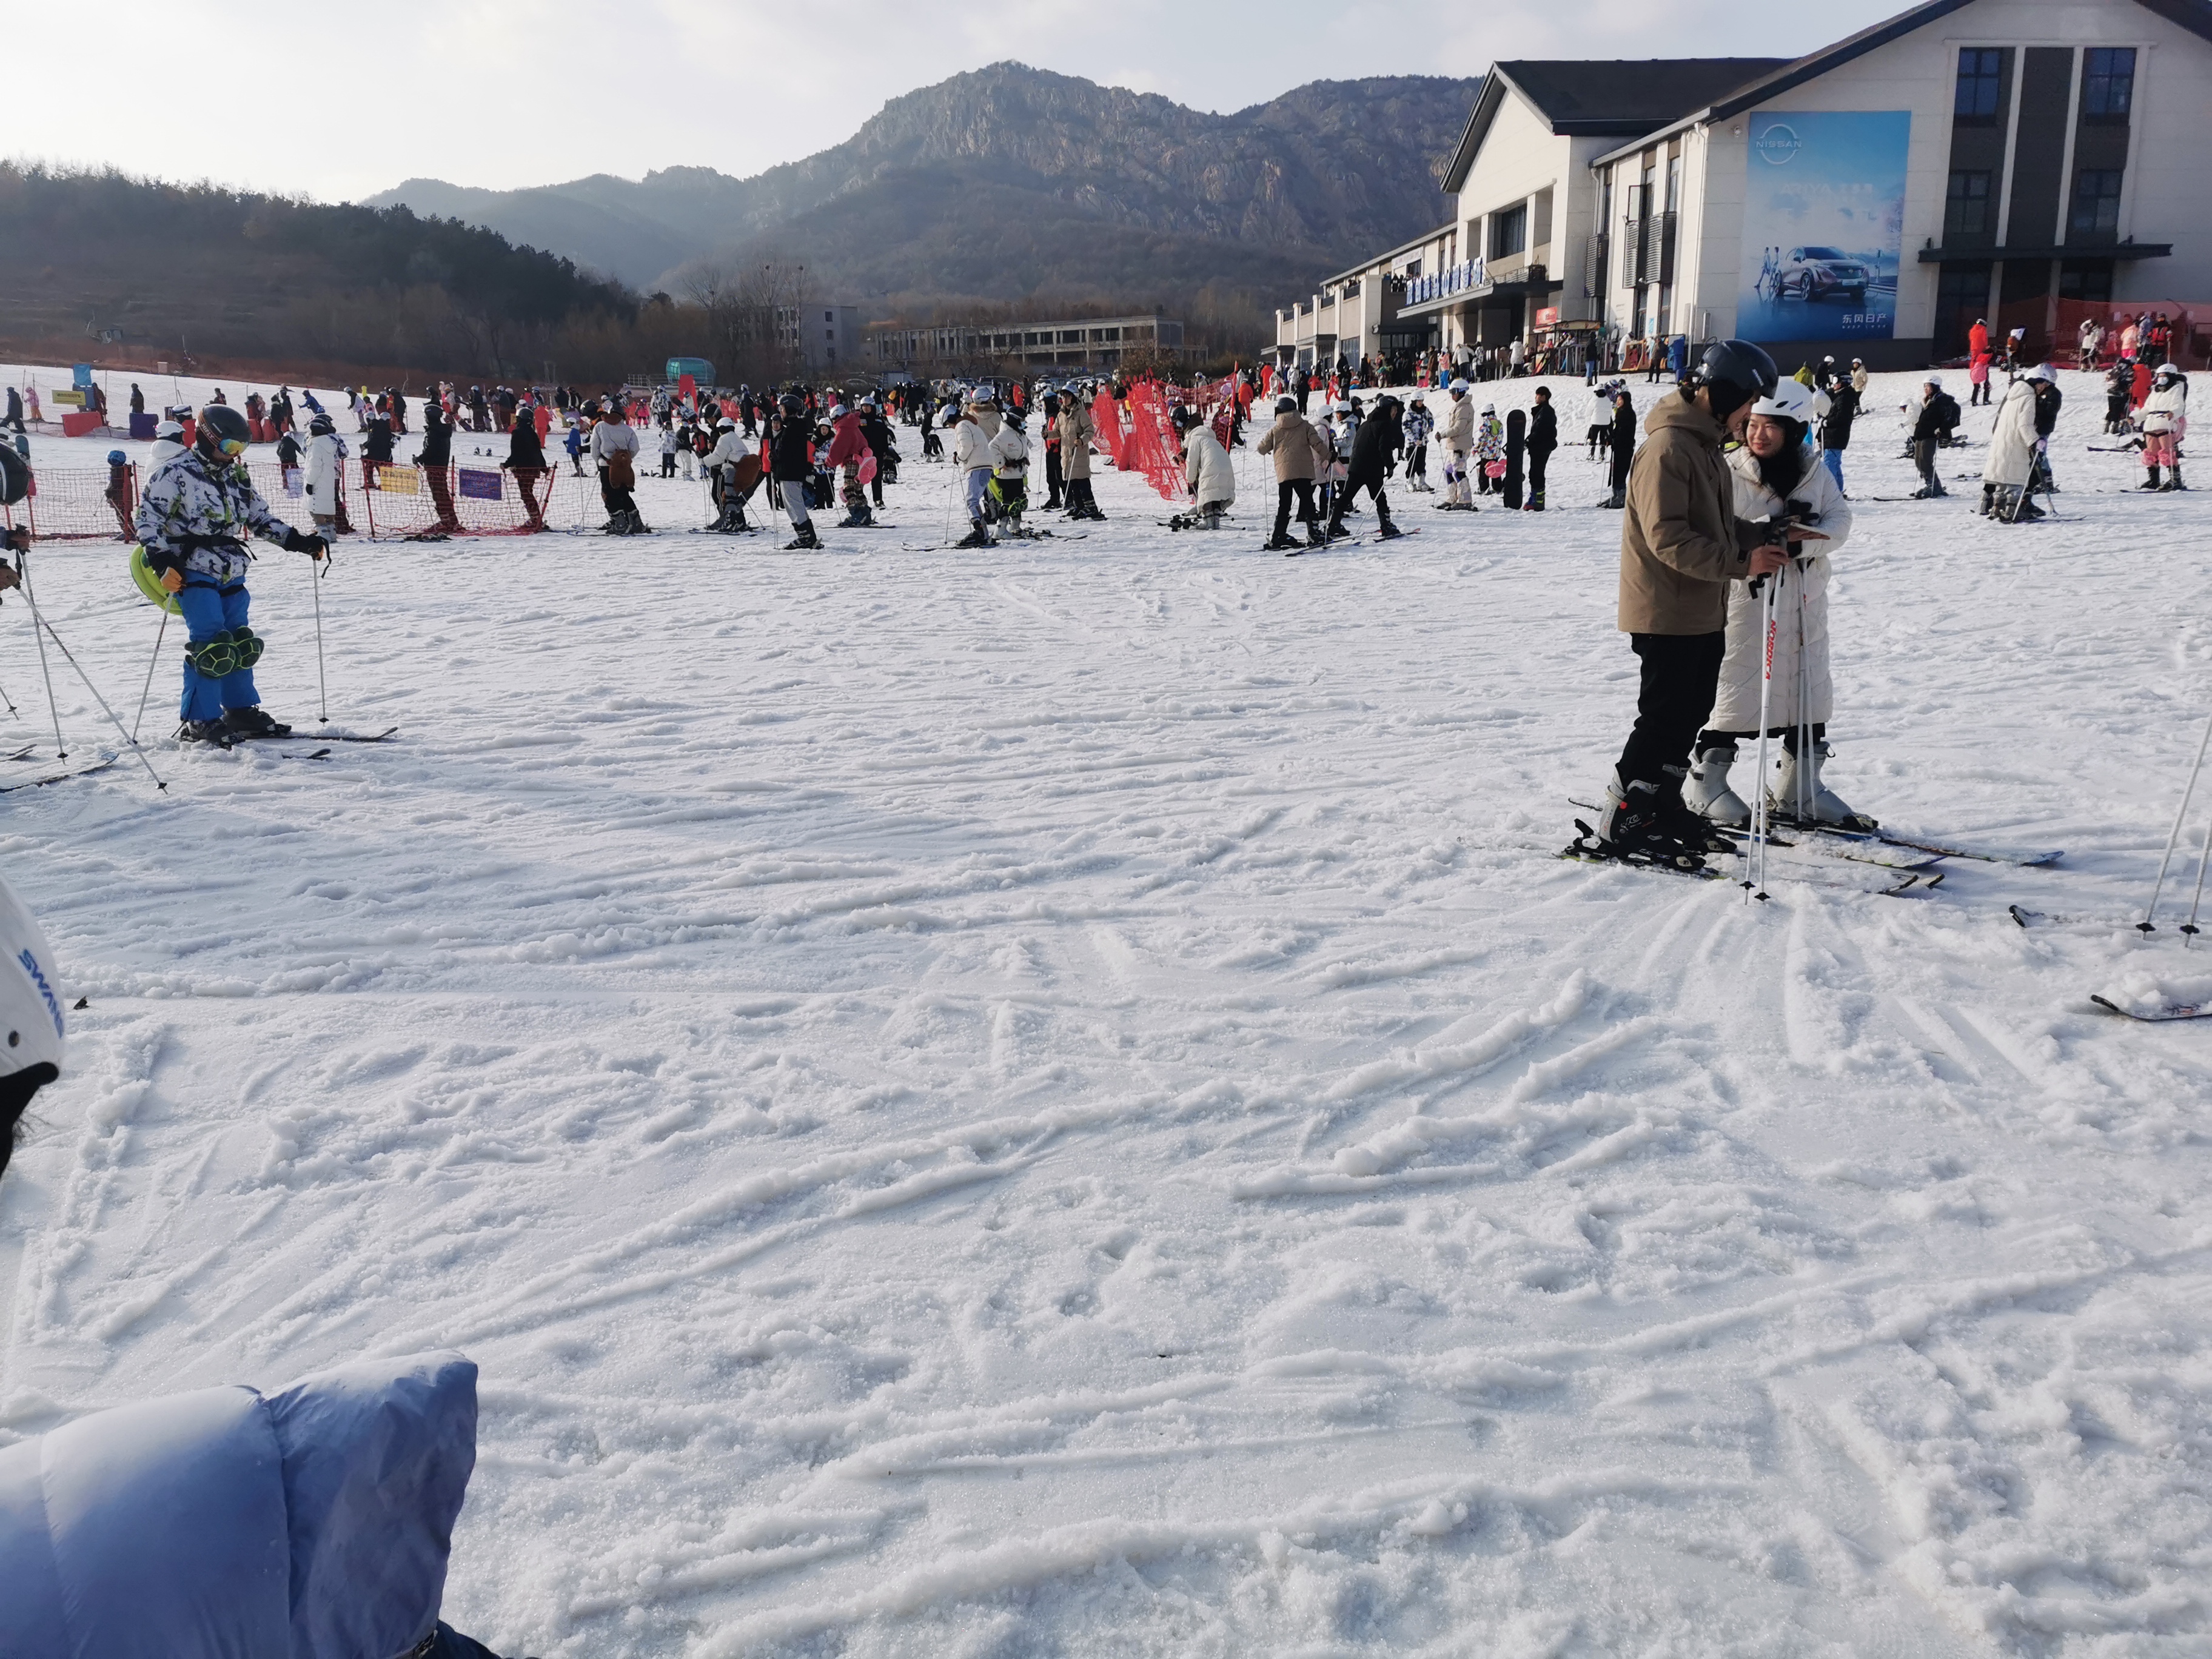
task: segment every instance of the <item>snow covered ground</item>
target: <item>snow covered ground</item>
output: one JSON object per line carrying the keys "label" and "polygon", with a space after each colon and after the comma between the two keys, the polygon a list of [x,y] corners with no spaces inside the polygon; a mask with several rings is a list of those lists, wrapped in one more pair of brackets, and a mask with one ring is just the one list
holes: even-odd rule
{"label": "snow covered ground", "polygon": [[[1848,456],[1861,518],[1836,591],[1838,787],[1890,824],[1997,848],[2067,850],[2056,869],[1960,862],[1929,896],[1887,899],[1777,877],[1764,907],[1732,887],[1555,861],[1631,718],[1634,662],[1613,626],[1618,526],[1579,447],[1556,458],[1551,514],[1443,515],[1399,496],[1417,539],[1290,561],[1256,552],[1273,489],[1249,489],[1231,533],[1170,534],[1141,481],[1104,475],[1091,535],[981,554],[933,550],[946,474],[911,462],[881,530],[803,556],[704,535],[343,548],[324,592],[333,720],[392,744],[154,753],[167,798],[131,766],[0,800],[0,851],[89,1006],[0,1197],[0,1434],[33,1434],[87,1408],[224,1380],[274,1383],[357,1353],[458,1346],[483,1366],[482,1460],[457,1539],[448,1617],[507,1651],[554,1655],[2124,1655],[2212,1652],[2212,1028],[2124,1022],[2087,996],[2212,992],[2212,953],[2132,933],[2212,691],[2208,496],[2130,496],[2133,458],[2088,453],[2102,398],[2069,374],[2056,522],[2006,529],[1953,501],[1912,504],[1886,376]],[[43,605],[126,720],[155,634],[112,544],[37,555]],[[313,729],[316,679],[305,562],[270,550],[253,580],[270,707]],[[26,611],[0,609],[0,677],[37,742],[46,708]],[[71,746],[112,744],[80,685],[56,679]],[[655,526],[704,522],[693,491],[647,483]],[[107,446],[38,442],[41,465],[89,464]],[[148,729],[173,719],[172,648]]]}

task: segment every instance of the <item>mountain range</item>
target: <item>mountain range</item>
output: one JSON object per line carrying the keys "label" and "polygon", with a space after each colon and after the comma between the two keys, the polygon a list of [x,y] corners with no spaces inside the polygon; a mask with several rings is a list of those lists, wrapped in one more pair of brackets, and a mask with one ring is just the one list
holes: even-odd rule
{"label": "mountain range", "polygon": [[1168,100],[1004,62],[895,98],[844,143],[743,179],[702,167],[672,167],[633,181],[603,174],[531,189],[495,191],[413,178],[365,204],[467,221],[647,290],[678,295],[701,263],[772,259],[805,264],[809,295],[866,305],[879,313],[918,306],[1037,299],[1187,305],[1202,295],[1284,297],[1360,257],[1433,227],[1447,211],[1437,182],[1479,89],[1480,82],[1426,76],[1316,82],[1230,115],[1201,112]]}

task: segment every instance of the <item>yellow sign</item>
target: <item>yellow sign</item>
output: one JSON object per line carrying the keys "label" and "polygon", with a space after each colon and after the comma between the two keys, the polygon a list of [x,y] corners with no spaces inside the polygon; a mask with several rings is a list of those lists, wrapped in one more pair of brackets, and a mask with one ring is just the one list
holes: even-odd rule
{"label": "yellow sign", "polygon": [[374,475],[375,487],[385,493],[410,495],[421,493],[421,471],[415,467],[394,465],[377,466]]}
{"label": "yellow sign", "polygon": [[87,399],[82,389],[74,388],[52,390],[48,395],[55,404],[82,406]]}

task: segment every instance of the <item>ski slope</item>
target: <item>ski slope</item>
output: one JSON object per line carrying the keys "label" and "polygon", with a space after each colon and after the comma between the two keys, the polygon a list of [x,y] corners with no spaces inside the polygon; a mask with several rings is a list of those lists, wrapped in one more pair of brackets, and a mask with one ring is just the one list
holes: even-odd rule
{"label": "ski slope", "polygon": [[[1994,848],[2067,850],[2055,869],[1954,861],[1933,893],[1890,900],[1774,873],[1764,906],[1730,886],[1556,861],[1632,716],[1635,662],[1613,627],[1618,524],[1579,446],[1555,457],[1549,514],[1449,515],[1395,497],[1416,539],[1288,560],[1257,552],[1273,495],[1247,455],[1235,529],[1173,535],[1142,481],[1103,472],[1091,535],[981,553],[938,551],[949,473],[910,459],[880,529],[803,555],[703,534],[696,486],[644,484],[652,538],[343,545],[323,593],[333,726],[401,732],[387,744],[150,750],[166,798],[131,766],[0,799],[6,875],[45,921],[83,1012],[0,1200],[0,1438],[143,1395],[234,1379],[270,1384],[356,1354],[454,1346],[483,1367],[481,1460],[457,1538],[447,1616],[505,1652],[556,1656],[2133,1655],[2205,1652],[2212,1626],[2212,1024],[2138,1025],[2087,999],[2203,1000],[2212,951],[2133,933],[2212,694],[2212,496],[2130,496],[2134,458],[2089,453],[2102,397],[2069,374],[2057,521],[2008,529],[1909,492],[1894,413],[1906,376],[1878,380],[1847,459],[1859,520],[1834,589],[1836,787],[1889,825]],[[111,544],[33,556],[47,616],[127,722],[156,632]],[[314,634],[305,561],[267,549],[252,580],[268,707],[315,730]],[[46,708],[26,611],[0,607],[0,678],[37,743]],[[54,683],[71,748],[114,745],[75,678]],[[157,672],[149,733],[174,723],[174,641]],[[1575,438],[1583,390],[1555,380]]]}

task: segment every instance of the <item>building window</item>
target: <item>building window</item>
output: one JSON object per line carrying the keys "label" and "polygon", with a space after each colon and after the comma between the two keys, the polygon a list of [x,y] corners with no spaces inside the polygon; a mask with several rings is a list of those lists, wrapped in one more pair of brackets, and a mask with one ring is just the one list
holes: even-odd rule
{"label": "building window", "polygon": [[1988,263],[1943,266],[1939,281],[1935,325],[1935,352],[1939,356],[1955,356],[1965,349],[1968,328],[1974,320],[1987,316],[1992,283],[1992,268]]}
{"label": "building window", "polygon": [[2117,235],[2123,175],[2121,169],[2084,169],[2077,173],[2069,230],[2069,238]]}
{"label": "building window", "polygon": [[2061,266],[2059,299],[2095,304],[2109,304],[2112,298],[2114,266],[2111,260],[2063,261]]}
{"label": "building window", "polygon": [[1991,172],[1984,171],[1954,171],[1950,173],[1946,207],[1944,233],[1947,240],[1961,235],[1984,235],[1990,232],[1990,198]]}
{"label": "building window", "polygon": [[2130,116],[2136,55],[2135,48],[2090,48],[2086,52],[2081,108],[2081,118],[2087,123],[2126,125]]}
{"label": "building window", "polygon": [[2002,78],[2002,52],[1997,48],[1963,48],[1960,54],[1954,105],[1954,120],[1961,125],[1995,125],[1999,110]]}
{"label": "building window", "polygon": [[1526,203],[1509,210],[1492,214],[1490,220],[1489,258],[1501,259],[1522,253],[1527,246],[1528,212]]}

